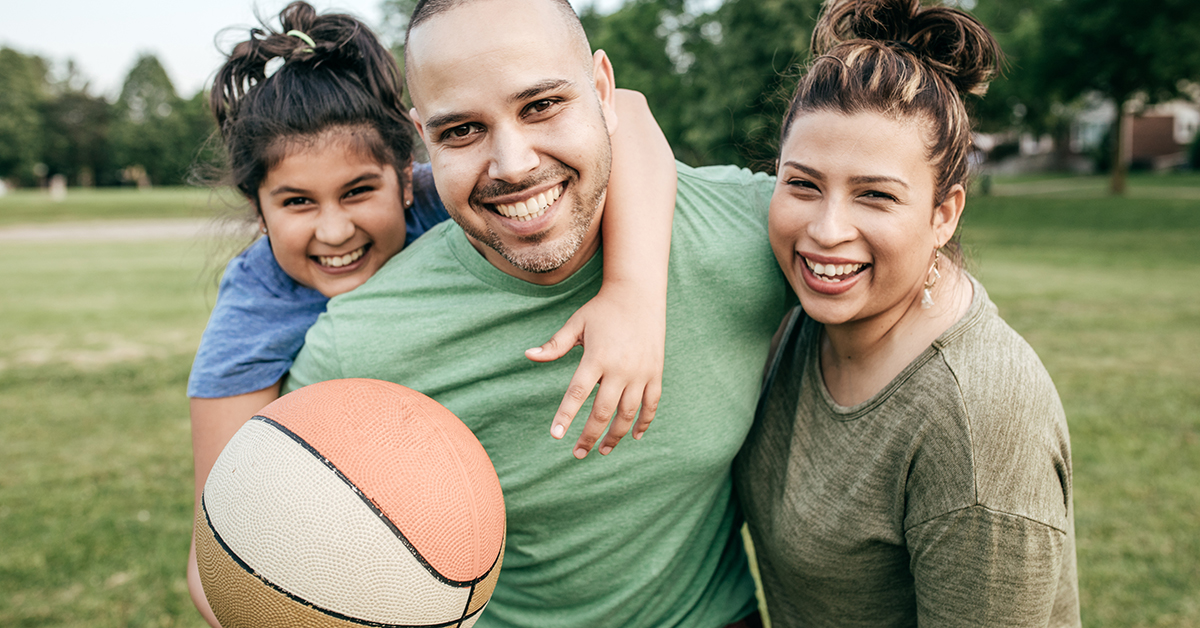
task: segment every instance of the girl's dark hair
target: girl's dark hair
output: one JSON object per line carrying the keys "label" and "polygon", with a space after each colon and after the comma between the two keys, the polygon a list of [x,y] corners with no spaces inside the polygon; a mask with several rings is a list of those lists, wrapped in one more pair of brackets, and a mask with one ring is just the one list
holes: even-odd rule
{"label": "girl's dark hair", "polygon": [[848,114],[869,111],[921,121],[926,132],[927,156],[935,171],[935,201],[940,203],[953,185],[966,182],[968,175],[968,156],[972,145],[970,124],[961,94],[982,95],[998,70],[1003,55],[998,44],[982,23],[963,11],[941,6],[922,7],[920,0],[829,0],[812,35],[813,61],[799,83],[781,127],[784,141],[792,124],[802,112],[833,111]]}
{"label": "girl's dark hair", "polygon": [[[250,38],[236,45],[214,79],[210,100],[228,160],[228,180],[259,210],[257,191],[270,168],[283,159],[295,142],[310,142],[329,129],[342,128],[349,132],[356,147],[383,164],[393,164],[399,176],[412,157],[414,129],[402,102],[401,82],[394,58],[369,29],[354,17],[342,14],[319,14],[306,2],[292,2],[280,14],[280,31],[265,26],[250,30]],[[268,64],[277,59],[283,64],[268,77]]]}

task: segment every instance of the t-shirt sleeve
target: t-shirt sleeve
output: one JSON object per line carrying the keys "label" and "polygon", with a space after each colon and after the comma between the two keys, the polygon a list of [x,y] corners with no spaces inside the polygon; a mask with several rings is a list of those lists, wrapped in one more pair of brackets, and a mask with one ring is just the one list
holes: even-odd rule
{"label": "t-shirt sleeve", "polygon": [[303,345],[284,381],[282,393],[286,393],[310,384],[344,377],[337,349],[333,322],[327,313],[318,318],[317,322],[309,329]]}
{"label": "t-shirt sleeve", "polygon": [[219,287],[217,300],[201,340],[189,378],[188,396],[196,398],[218,398],[239,395],[263,389],[277,382],[289,369],[304,340],[305,333],[325,308],[327,299],[318,292],[295,283],[278,266],[264,237],[228,264]]}
{"label": "t-shirt sleeve", "polygon": [[1066,532],[1033,520],[976,505],[951,512],[918,525],[906,532],[918,608],[918,623],[922,628],[944,626],[1001,626],[1028,627],[1049,625],[1054,608],[1067,538]]}

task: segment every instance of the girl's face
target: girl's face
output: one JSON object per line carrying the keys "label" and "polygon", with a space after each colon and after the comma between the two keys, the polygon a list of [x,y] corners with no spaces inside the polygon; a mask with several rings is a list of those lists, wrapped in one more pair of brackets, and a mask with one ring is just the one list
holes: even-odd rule
{"label": "girl's face", "polygon": [[937,248],[950,240],[963,207],[963,188],[956,185],[943,203],[935,206],[935,172],[926,158],[924,136],[916,121],[892,119],[877,113],[842,114],[831,112],[810,112],[795,120],[781,151],[777,183],[770,205],[769,230],[772,247],[779,263],[807,313],[817,321],[833,325],[891,315],[898,316],[917,304]]}
{"label": "girl's face", "polygon": [[363,283],[404,246],[406,235],[404,199],[412,199],[411,167],[405,170],[403,186],[393,165],[379,163],[354,147],[352,141],[342,132],[333,131],[322,135],[315,142],[296,143],[282,160],[268,172],[259,189],[260,220],[267,232],[275,258],[285,272],[298,282],[331,297],[350,291]]}

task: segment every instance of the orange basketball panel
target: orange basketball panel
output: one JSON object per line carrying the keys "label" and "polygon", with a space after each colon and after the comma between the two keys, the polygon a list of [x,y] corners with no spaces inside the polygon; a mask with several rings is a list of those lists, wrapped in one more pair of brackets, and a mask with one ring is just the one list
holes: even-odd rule
{"label": "orange basketball panel", "polygon": [[[470,583],[484,575],[491,567],[503,541],[505,520],[501,490],[489,458],[470,430],[450,412],[427,396],[394,383],[363,379],[345,379],[317,383],[282,397],[258,413],[289,429],[334,465],[383,512],[428,563],[449,581]],[[463,540],[471,540],[473,548],[463,548]],[[394,481],[397,476],[406,478],[404,482]]]}

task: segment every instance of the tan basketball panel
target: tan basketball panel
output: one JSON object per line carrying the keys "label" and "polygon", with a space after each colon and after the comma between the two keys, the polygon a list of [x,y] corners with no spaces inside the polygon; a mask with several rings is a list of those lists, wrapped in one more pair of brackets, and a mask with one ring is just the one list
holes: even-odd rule
{"label": "tan basketball panel", "polygon": [[439,624],[460,618],[471,588],[451,585],[437,579],[363,500],[314,454],[271,423],[250,420],[235,434],[213,467],[204,490],[204,506],[216,534],[239,559],[269,583],[310,604],[352,618],[384,624],[419,625]]}
{"label": "tan basketball panel", "polygon": [[362,628],[363,624],[334,617],[288,597],[247,572],[223,551],[212,535],[211,530],[202,520],[197,527],[197,552],[205,582],[210,583],[204,590],[208,601],[223,628]]}
{"label": "tan basketball panel", "polygon": [[478,583],[476,585],[467,609],[467,614],[469,615],[485,606],[493,593],[498,577],[500,573],[504,550],[506,543],[502,543],[499,553],[495,561],[495,565],[486,578]]}
{"label": "tan basketball panel", "polygon": [[[487,454],[469,429],[440,404],[417,392],[392,383],[365,379],[343,379],[315,384],[286,395],[258,413],[282,424],[305,440],[342,471],[399,529],[428,562],[450,581],[474,581],[490,569],[503,538],[505,518],[499,483]],[[397,476],[404,477],[406,482],[395,482]]]}

